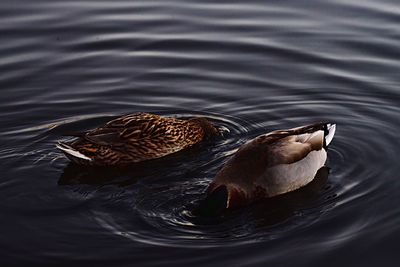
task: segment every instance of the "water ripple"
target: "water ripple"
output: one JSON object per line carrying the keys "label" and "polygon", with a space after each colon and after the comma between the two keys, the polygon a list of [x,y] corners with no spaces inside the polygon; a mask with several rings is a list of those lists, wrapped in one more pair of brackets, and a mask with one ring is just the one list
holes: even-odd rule
{"label": "water ripple", "polygon": [[[398,46],[400,10],[396,1],[286,1],[274,2],[156,1],[56,1],[41,0],[20,5],[5,0],[0,7],[1,60],[0,157],[2,163],[0,210],[3,215],[2,261],[30,265],[62,261],[68,265],[99,259],[97,263],[107,265],[139,263],[151,266],[163,264],[204,266],[209,264],[254,265],[292,265],[295,258],[298,266],[335,264],[356,265],[391,265],[398,260],[394,238],[399,232],[398,190],[400,186],[398,158],[398,116],[400,112]],[[328,119],[337,123],[338,130],[329,152],[326,170],[308,187],[277,200],[267,201],[215,218],[201,218],[192,212],[214,175],[242,143],[262,133]],[[205,116],[225,131],[223,139],[139,170],[117,171],[95,171],[71,166],[54,147],[54,143],[63,138],[63,133],[93,128],[119,115],[139,111],[182,117]]]}

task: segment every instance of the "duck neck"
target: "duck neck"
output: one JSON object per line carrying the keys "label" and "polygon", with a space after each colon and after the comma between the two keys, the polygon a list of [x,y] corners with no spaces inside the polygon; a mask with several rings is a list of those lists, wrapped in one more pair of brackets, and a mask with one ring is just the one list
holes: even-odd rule
{"label": "duck neck", "polygon": [[220,134],[217,128],[205,118],[199,117],[201,118],[194,118],[189,120],[189,122],[191,122],[202,128],[202,129],[204,132],[206,137],[211,138],[213,138],[219,136]]}

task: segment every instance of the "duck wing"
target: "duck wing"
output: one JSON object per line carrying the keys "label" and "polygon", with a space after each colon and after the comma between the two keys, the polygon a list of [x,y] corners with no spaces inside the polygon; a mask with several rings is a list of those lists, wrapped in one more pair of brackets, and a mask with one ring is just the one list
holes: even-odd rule
{"label": "duck wing", "polygon": [[[97,165],[127,164],[161,157],[176,152],[193,144],[199,139],[201,139],[201,129],[196,129],[199,131],[197,139],[193,139],[185,138],[186,132],[194,130],[188,128],[185,121],[180,120],[173,118],[162,117],[157,115],[145,113],[135,113],[126,115],[113,120],[100,127],[81,134],[80,138],[67,145],[71,148],[90,158],[95,162],[90,164]],[[69,151],[62,150],[67,153]]]}
{"label": "duck wing", "polygon": [[268,147],[268,151],[271,156],[269,159],[268,166],[271,166],[279,164],[291,164],[301,160],[307,156],[310,152],[325,149],[332,139],[335,129],[335,125],[328,123],[318,123],[286,130],[279,130],[271,132],[265,135],[259,136],[255,141],[260,144]]}
{"label": "duck wing", "polygon": [[127,143],[134,143],[141,142],[141,140],[154,138],[165,132],[166,128],[164,125],[168,123],[166,119],[156,115],[144,113],[136,113],[134,114],[129,114],[115,119],[105,124],[105,126],[86,132],[83,138],[95,144],[100,145],[111,146],[118,147]]}

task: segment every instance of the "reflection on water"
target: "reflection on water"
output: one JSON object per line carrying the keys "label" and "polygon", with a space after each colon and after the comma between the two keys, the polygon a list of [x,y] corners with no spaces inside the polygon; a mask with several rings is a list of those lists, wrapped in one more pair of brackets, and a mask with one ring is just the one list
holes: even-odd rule
{"label": "reflection on water", "polygon": [[[163,265],[196,266],[229,264],[235,266],[293,265],[302,266],[394,266],[399,258],[396,251],[400,231],[398,142],[400,103],[399,84],[399,30],[400,12],[397,1],[332,1],[308,0],[268,2],[254,0],[243,2],[179,1],[56,1],[42,0],[17,4],[7,0],[0,6],[1,61],[0,134],[0,204],[2,237],[0,241],[0,262],[6,265],[82,265],[93,264],[107,266],[139,264],[149,266]],[[297,192],[258,203],[233,212],[209,218],[197,215],[194,211],[204,197],[207,185],[224,163],[240,145],[259,134],[323,120],[334,121],[340,126],[328,154],[329,177],[325,170],[312,184]],[[127,169],[92,169],[73,166],[54,147],[55,142],[64,138],[63,133],[91,129],[119,115],[139,111],[182,117],[206,116],[226,132],[224,137],[212,143],[206,143],[178,155]]]}

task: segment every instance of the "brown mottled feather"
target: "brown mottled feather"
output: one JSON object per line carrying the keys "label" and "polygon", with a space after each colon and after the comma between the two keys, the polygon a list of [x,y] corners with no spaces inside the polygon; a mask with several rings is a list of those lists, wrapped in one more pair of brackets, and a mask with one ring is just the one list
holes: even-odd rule
{"label": "brown mottled feather", "polygon": [[[103,126],[86,132],[78,139],[66,145],[93,160],[90,161],[76,160],[77,163],[88,165],[124,165],[159,158],[186,148],[190,147],[199,142],[206,136],[218,135],[218,131],[213,125],[204,118],[196,118],[188,120],[183,120],[170,117],[164,117],[147,113],[133,113],[117,118],[107,123]],[[71,160],[75,159],[71,155],[67,155]]]}

